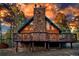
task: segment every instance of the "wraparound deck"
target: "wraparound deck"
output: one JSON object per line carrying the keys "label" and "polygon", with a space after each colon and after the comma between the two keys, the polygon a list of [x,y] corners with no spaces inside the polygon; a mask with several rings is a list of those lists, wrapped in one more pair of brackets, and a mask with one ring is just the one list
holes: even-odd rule
{"label": "wraparound deck", "polygon": [[72,44],[74,41],[75,43],[77,39],[76,34],[68,33],[64,33],[60,34],[58,33],[54,33],[40,32],[32,32],[30,33],[14,33],[13,37],[14,41],[15,43],[16,41],[16,51],[18,51],[18,42],[30,42],[31,43],[31,47],[34,48],[34,42],[44,42],[46,44],[44,45],[46,49],[47,47],[49,50],[49,42],[51,42],[54,43],[52,42],[56,43],[54,42],[59,43],[61,44],[58,46],[62,47],[62,43],[71,43],[71,47],[72,49]]}

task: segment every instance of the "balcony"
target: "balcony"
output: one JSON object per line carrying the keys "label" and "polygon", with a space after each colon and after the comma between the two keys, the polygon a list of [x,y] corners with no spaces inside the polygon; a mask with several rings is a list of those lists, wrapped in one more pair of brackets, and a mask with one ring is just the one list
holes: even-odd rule
{"label": "balcony", "polygon": [[42,41],[55,42],[75,42],[77,39],[76,34],[68,33],[64,33],[60,34],[58,33],[54,33],[40,32],[32,32],[30,33],[14,33],[13,36],[14,41]]}

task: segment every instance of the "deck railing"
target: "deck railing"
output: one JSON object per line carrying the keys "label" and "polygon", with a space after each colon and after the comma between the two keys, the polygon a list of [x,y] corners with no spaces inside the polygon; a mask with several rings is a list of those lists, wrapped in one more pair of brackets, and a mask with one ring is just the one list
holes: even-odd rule
{"label": "deck railing", "polygon": [[68,33],[64,33],[60,34],[58,33],[54,33],[40,32],[32,32],[30,33],[14,33],[13,37],[14,41],[46,41],[59,42],[73,42],[77,40],[76,34]]}

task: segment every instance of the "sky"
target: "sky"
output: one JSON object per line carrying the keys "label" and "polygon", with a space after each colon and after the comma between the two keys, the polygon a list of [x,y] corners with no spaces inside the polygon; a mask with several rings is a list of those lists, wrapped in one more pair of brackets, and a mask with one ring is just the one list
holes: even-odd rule
{"label": "sky", "polygon": [[8,26],[2,25],[2,32],[4,35],[7,31],[8,30],[11,28]]}
{"label": "sky", "polygon": [[[54,18],[55,17],[57,12],[59,12],[56,10],[59,10],[66,14],[67,12],[67,14],[72,12],[76,12],[74,13],[79,14],[79,10],[78,12],[79,8],[79,4],[73,3],[75,4],[71,3],[63,3],[55,4],[57,3],[53,4],[54,3],[50,4],[49,3],[45,4],[40,4],[46,6],[46,16],[48,16],[50,18]],[[33,13],[34,9],[33,11],[34,6],[35,5],[31,3],[29,4],[17,4],[21,6],[19,8],[23,13],[24,11],[24,13],[26,17],[33,16]],[[70,11],[69,12],[69,10],[70,10]]]}

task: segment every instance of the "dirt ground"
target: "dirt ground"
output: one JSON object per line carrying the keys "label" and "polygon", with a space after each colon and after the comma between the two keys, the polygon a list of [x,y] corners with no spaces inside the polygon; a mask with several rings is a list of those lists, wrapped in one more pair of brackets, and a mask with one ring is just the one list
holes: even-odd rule
{"label": "dirt ground", "polygon": [[50,50],[46,50],[45,48],[35,48],[34,51],[31,52],[29,49],[25,49],[21,48],[20,47],[19,52],[16,53],[15,50],[15,48],[1,49],[0,50],[0,56],[78,56],[79,54],[79,46],[78,48],[79,44],[79,43],[77,44],[73,44],[73,48],[71,48],[73,49],[69,48],[69,43],[67,48],[61,48],[63,49],[57,48],[50,48]]}
{"label": "dirt ground", "polygon": [[31,52],[25,51],[15,53],[17,52],[13,51],[13,49],[1,49],[0,52],[0,56],[78,56],[79,54],[79,49],[53,49],[47,50],[43,51],[45,50],[41,51],[43,50],[39,51],[35,51]]}

